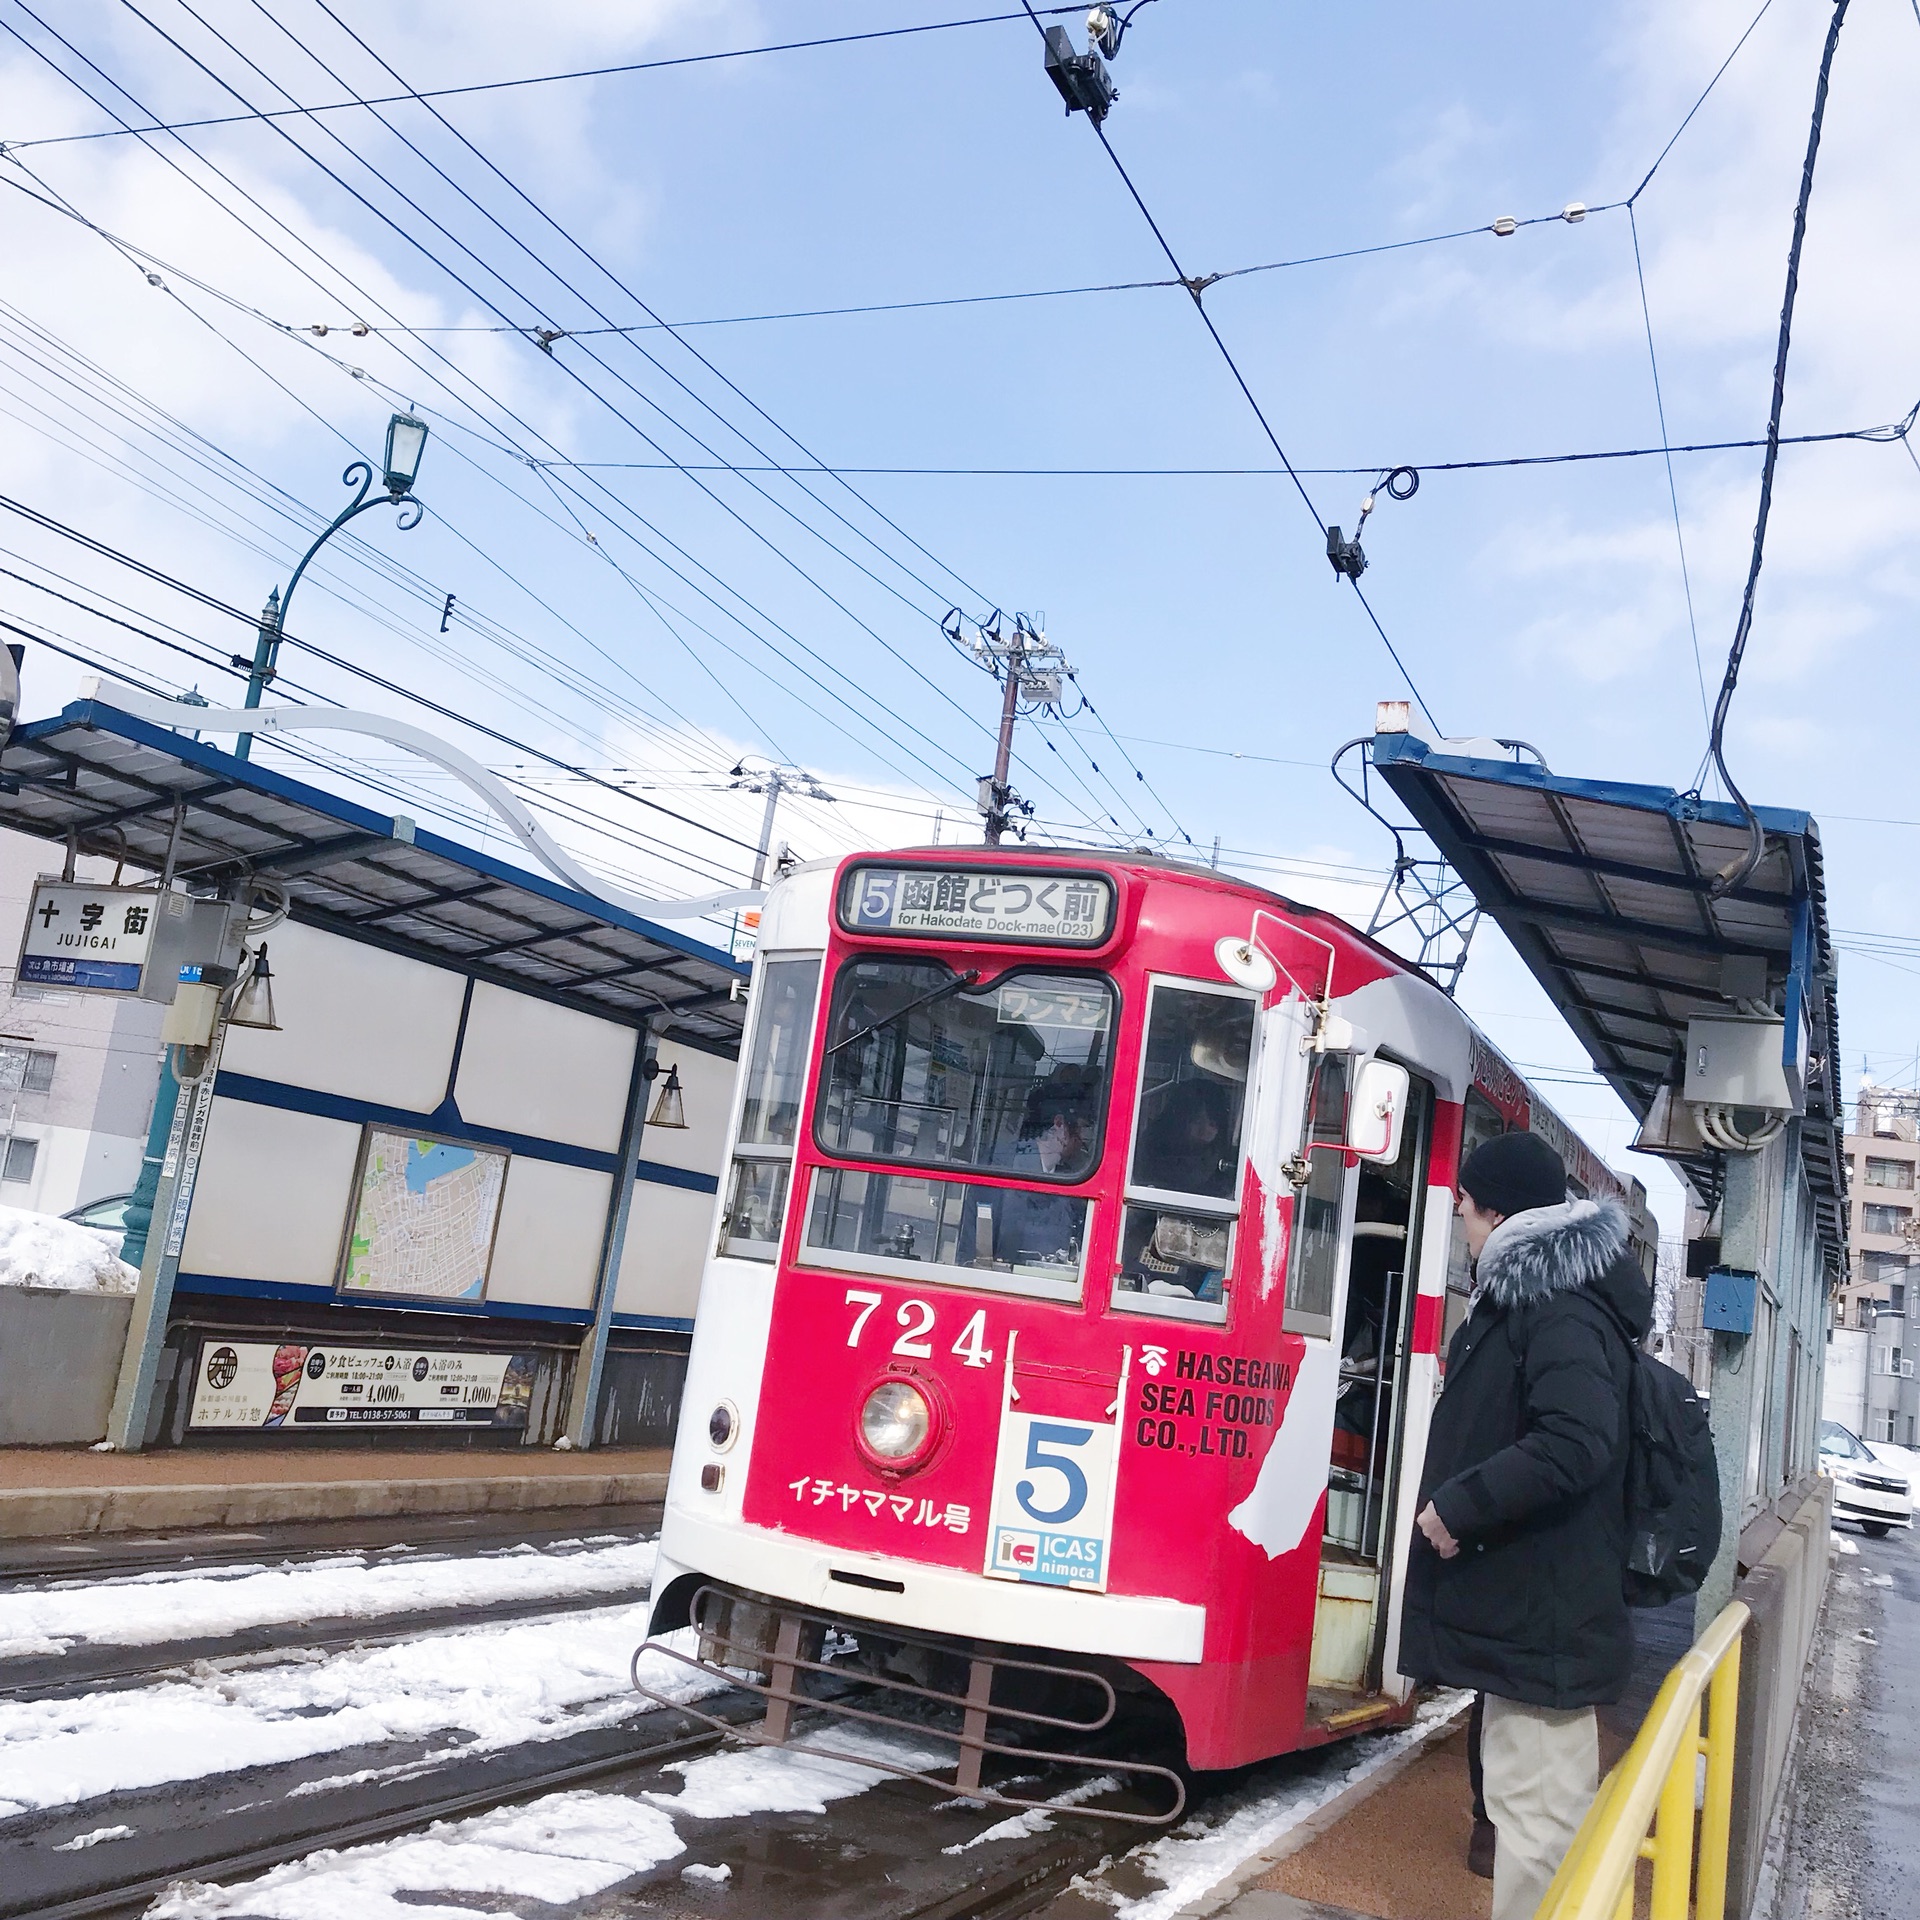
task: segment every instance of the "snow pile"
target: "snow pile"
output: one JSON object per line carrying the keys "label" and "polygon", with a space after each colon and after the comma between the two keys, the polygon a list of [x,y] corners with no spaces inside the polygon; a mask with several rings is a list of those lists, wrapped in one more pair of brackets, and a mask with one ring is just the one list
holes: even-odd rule
{"label": "snow pile", "polygon": [[[189,1678],[138,1689],[57,1700],[0,1702],[0,1819],[192,1779],[389,1743],[427,1744],[443,1738],[464,1756],[618,1723],[652,1709],[631,1687],[628,1662],[647,1630],[645,1603],[528,1622],[427,1636],[394,1645],[260,1667],[197,1666]],[[680,1702],[723,1687],[662,1654],[648,1653],[639,1675],[655,1693]]]}
{"label": "snow pile", "polygon": [[0,1659],[61,1655],[77,1644],[131,1646],[216,1638],[259,1626],[358,1619],[522,1601],[646,1593],[658,1549],[654,1542],[624,1542],[572,1552],[524,1550],[506,1554],[370,1564],[362,1555],[282,1568],[251,1566],[185,1573],[161,1571],[114,1581],[0,1593]]}
{"label": "snow pile", "polygon": [[138,1270],[121,1260],[98,1234],[63,1218],[0,1205],[0,1286],[33,1287],[72,1292],[131,1295],[137,1290]]}
{"label": "snow pile", "polygon": [[[541,1904],[582,1901],[685,1851],[667,1816],[633,1799],[581,1791],[546,1796],[523,1807],[498,1811],[398,1840],[340,1851],[321,1851],[230,1890],[191,1882],[176,1886],[149,1910],[149,1920],[213,1920],[242,1913],[253,1920],[400,1920],[471,1920],[481,1901],[523,1899],[537,1886]],[[445,1904],[432,1898],[435,1894],[479,1897]]]}

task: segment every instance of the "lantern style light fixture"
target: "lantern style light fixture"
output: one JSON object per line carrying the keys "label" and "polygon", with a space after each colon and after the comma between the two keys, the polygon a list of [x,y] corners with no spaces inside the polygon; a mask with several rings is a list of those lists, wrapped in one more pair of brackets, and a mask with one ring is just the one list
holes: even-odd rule
{"label": "lantern style light fixture", "polygon": [[647,1121],[648,1127],[686,1131],[688,1125],[684,1112],[683,1093],[676,1065],[669,1068]]}
{"label": "lantern style light fixture", "polygon": [[240,985],[228,1017],[228,1025],[268,1031],[281,1031],[275,1012],[271,969],[268,962],[267,949],[264,942],[255,954],[251,968]]}
{"label": "lantern style light fixture", "polygon": [[398,499],[410,493],[416,479],[429,431],[427,424],[411,414],[395,413],[391,418],[387,432],[384,465],[384,483],[393,498]]}

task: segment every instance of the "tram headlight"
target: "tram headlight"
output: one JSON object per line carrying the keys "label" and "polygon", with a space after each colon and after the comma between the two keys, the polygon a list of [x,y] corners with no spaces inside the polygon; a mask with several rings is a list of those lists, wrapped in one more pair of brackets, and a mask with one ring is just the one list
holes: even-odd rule
{"label": "tram headlight", "polygon": [[716,1451],[725,1451],[731,1446],[737,1434],[739,1425],[738,1413],[732,1403],[724,1400],[715,1406],[710,1415],[708,1428],[710,1445]]}
{"label": "tram headlight", "polygon": [[877,1464],[897,1469],[906,1466],[925,1453],[934,1434],[933,1410],[923,1391],[905,1380],[884,1380],[868,1394],[860,1413],[859,1434],[862,1446]]}

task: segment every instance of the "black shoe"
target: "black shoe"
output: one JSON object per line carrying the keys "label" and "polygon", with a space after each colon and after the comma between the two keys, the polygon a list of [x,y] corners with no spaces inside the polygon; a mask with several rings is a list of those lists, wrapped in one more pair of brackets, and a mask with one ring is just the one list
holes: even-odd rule
{"label": "black shoe", "polygon": [[1496,1841],[1496,1829],[1489,1820],[1475,1819],[1466,1857],[1467,1869],[1476,1876],[1491,1880],[1494,1876]]}

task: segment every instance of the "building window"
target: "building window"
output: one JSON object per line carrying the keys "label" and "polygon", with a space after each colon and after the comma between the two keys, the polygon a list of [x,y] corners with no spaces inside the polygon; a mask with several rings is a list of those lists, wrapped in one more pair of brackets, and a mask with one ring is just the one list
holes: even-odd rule
{"label": "building window", "polygon": [[0,1167],[0,1181],[26,1185],[32,1181],[36,1164],[38,1143],[35,1139],[16,1137],[6,1141],[4,1163]]}
{"label": "building window", "polygon": [[1891,1313],[1897,1315],[1905,1315],[1905,1284],[1895,1283],[1889,1286],[1888,1308]]}
{"label": "building window", "polygon": [[1909,1161],[1868,1156],[1865,1161],[1864,1184],[1868,1186],[1911,1191],[1914,1186],[1914,1165]]}
{"label": "building window", "polygon": [[8,1046],[0,1048],[0,1092],[45,1093],[51,1089],[57,1056],[54,1052]]}
{"label": "building window", "polygon": [[1911,1218],[1911,1208],[1882,1204],[1867,1204],[1862,1207],[1863,1231],[1874,1234],[1897,1235],[1903,1231]]}

